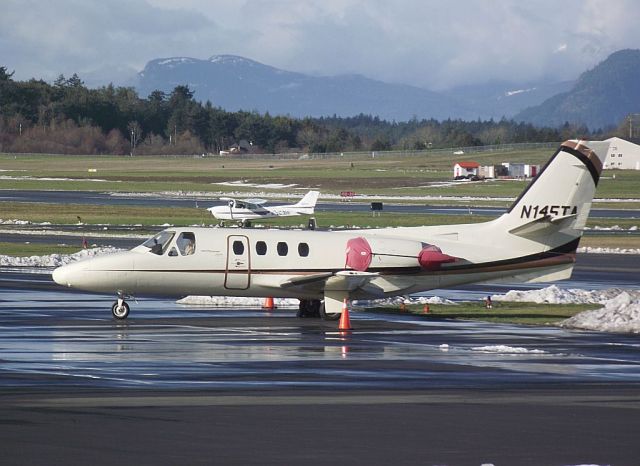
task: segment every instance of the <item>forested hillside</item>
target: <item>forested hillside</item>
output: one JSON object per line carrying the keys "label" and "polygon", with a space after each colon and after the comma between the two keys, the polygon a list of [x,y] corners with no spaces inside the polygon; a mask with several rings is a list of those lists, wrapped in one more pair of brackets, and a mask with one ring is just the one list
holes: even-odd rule
{"label": "forested hillside", "polygon": [[572,89],[554,96],[537,106],[524,110],[514,118],[535,124],[557,125],[567,121],[575,122],[586,125],[590,128],[603,128],[610,127],[613,122],[621,122],[627,115],[640,113],[640,50],[622,50],[612,54],[605,60],[592,69],[582,74]]}
{"label": "forested hillside", "polygon": [[565,125],[559,129],[537,128],[532,125],[510,121],[411,120],[407,122],[389,122],[365,114],[347,118],[306,118],[302,119],[243,111],[228,112],[207,102],[203,104],[194,99],[194,92],[186,86],[176,86],[170,94],[155,90],[146,98],[141,98],[133,88],[108,86],[90,90],[75,74],[68,79],[61,75],[52,85],[42,80],[15,81],[6,67],[0,67],[0,152],[24,153],[109,154],[191,154],[216,153],[244,140],[250,151],[267,153],[294,152],[335,152],[357,150],[419,149],[508,143],[557,141],[578,136],[588,137],[587,129]]}

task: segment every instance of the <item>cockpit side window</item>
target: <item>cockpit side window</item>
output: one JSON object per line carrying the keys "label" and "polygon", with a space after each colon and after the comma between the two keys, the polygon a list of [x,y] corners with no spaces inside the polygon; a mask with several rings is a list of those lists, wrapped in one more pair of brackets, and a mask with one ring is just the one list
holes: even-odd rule
{"label": "cockpit side window", "polygon": [[180,252],[184,256],[191,255],[195,253],[195,237],[194,233],[190,232],[183,232],[177,237],[176,244]]}
{"label": "cockpit side window", "polygon": [[150,252],[158,255],[162,255],[166,250],[169,244],[175,233],[170,231],[162,231],[153,237],[143,243],[143,246],[149,248]]}

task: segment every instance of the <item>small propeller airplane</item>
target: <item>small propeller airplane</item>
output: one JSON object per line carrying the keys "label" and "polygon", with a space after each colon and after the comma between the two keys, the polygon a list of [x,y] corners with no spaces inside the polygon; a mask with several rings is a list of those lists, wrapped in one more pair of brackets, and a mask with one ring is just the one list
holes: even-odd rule
{"label": "small propeller airplane", "polygon": [[319,194],[319,191],[309,191],[298,203],[294,204],[269,207],[262,206],[268,201],[261,199],[248,199],[244,200],[227,197],[221,197],[220,200],[227,201],[228,205],[216,206],[207,209],[216,218],[222,220],[234,220],[244,225],[250,220],[302,215],[313,215]]}
{"label": "small propeller airplane", "polygon": [[116,294],[117,298],[111,309],[114,319],[126,319],[130,311],[126,299],[145,295],[175,297],[190,295],[268,297],[291,297],[300,299],[299,316],[321,315],[325,319],[339,319],[344,299],[374,299],[480,282],[531,282],[567,279],[571,276],[577,248],[586,223],[609,143],[570,140],[563,143],[545,166],[504,214],[485,223],[340,231],[207,228],[171,228],[164,230],[130,251],[106,255],[63,266],[53,271],[53,278],[58,284],[87,291]]}

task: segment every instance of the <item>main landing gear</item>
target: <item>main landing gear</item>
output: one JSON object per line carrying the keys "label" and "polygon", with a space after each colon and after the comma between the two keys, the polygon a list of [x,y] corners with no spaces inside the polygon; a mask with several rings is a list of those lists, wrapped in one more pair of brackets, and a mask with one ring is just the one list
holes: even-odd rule
{"label": "main landing gear", "polygon": [[123,320],[127,318],[129,314],[130,310],[129,305],[125,302],[124,297],[119,296],[112,306],[111,311],[114,318],[118,320]]}
{"label": "main landing gear", "polygon": [[339,319],[341,314],[339,313],[327,313],[325,307],[324,303],[320,300],[308,300],[300,299],[299,309],[297,315],[300,318],[321,318],[324,320],[334,321]]}
{"label": "main landing gear", "polygon": [[303,318],[320,318],[320,309],[322,305],[321,300],[309,300],[301,299],[299,305],[299,309],[296,317]]}

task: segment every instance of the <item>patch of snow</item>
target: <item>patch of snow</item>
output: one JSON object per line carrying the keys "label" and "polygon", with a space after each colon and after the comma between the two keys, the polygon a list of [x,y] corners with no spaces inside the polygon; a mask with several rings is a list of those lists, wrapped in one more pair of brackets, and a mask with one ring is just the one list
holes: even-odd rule
{"label": "patch of snow", "polygon": [[475,351],[489,353],[514,354],[546,354],[546,352],[542,350],[534,349],[529,349],[521,347],[513,347],[505,345],[488,345],[490,346],[474,347],[473,346],[472,351]]}
{"label": "patch of snow", "polygon": [[170,58],[158,61],[157,64],[163,66],[165,66],[169,68],[172,68],[179,64],[190,63],[194,63],[195,61],[194,59],[186,57],[173,57],[175,58]]}
{"label": "patch of snow", "polygon": [[623,290],[615,288],[600,290],[566,289],[561,289],[556,285],[552,285],[542,289],[522,291],[512,290],[504,294],[492,295],[492,301],[517,302],[525,302],[557,304],[604,304],[611,299],[616,297],[623,292],[628,292],[637,299],[640,299],[640,290]]}
{"label": "patch of snow", "polygon": [[415,304],[419,305],[430,304],[451,305],[455,305],[459,304],[453,301],[436,296],[429,297],[425,296],[396,296],[387,298],[372,300],[353,300],[352,305],[356,307],[388,306],[404,304]]}
{"label": "patch of snow", "polygon": [[252,60],[246,59],[240,56],[223,54],[224,55],[214,55],[209,58],[209,62],[214,63],[229,64],[233,65],[242,64],[246,64],[250,66],[253,66],[257,63]]}
{"label": "patch of snow", "polygon": [[110,247],[100,247],[96,248],[84,249],[76,253],[70,254],[55,254],[40,256],[17,257],[4,255],[0,255],[0,266],[7,267],[33,267],[37,268],[50,267],[58,267],[73,262],[101,255],[109,254],[121,251],[121,249]]}
{"label": "patch of snow", "polygon": [[0,180],[13,180],[26,181],[24,180],[33,181],[80,181],[103,182],[114,182],[119,183],[122,181],[114,180],[95,179],[81,178],[65,178],[43,177],[21,176],[15,176],[1,175]]}
{"label": "patch of snow", "polygon": [[596,247],[579,247],[577,250],[578,253],[603,254],[640,254],[640,249],[636,248],[618,248]]}
{"label": "patch of snow", "polygon": [[34,235],[43,236],[65,236],[84,237],[89,238],[93,237],[108,238],[135,239],[144,239],[149,238],[150,235],[146,234],[116,234],[100,232],[82,231],[52,230],[30,229],[0,229],[0,234]]}
{"label": "patch of snow", "polygon": [[561,327],[568,328],[624,333],[640,333],[640,292],[631,293],[627,291],[623,291],[613,298],[606,301],[604,307],[600,309],[581,312],[559,324]]}
{"label": "patch of snow", "polygon": [[534,86],[533,88],[523,89],[511,91],[507,91],[505,92],[505,96],[509,97],[515,95],[531,92],[537,89]]}
{"label": "patch of snow", "polygon": [[601,331],[631,333],[640,333],[640,290],[625,290],[616,288],[601,290],[591,290],[573,289],[561,290],[556,284],[539,290],[519,291],[512,290],[502,295],[493,295],[492,300],[497,301],[526,302],[560,304],[572,303],[577,304],[599,304],[605,306],[600,309],[584,311],[560,323],[561,327]]}
{"label": "patch of snow", "polygon": [[218,182],[213,184],[226,186],[239,187],[247,187],[267,189],[279,189],[292,188],[299,185],[297,184],[286,184],[276,183],[262,184],[250,183],[242,181],[233,181],[229,182]]}
{"label": "patch of snow", "polygon": [[[262,307],[265,298],[251,297],[210,296],[188,296],[176,301],[179,304],[185,305],[202,306],[238,307]],[[274,298],[274,304],[279,308],[299,307],[299,300],[292,298]]]}

